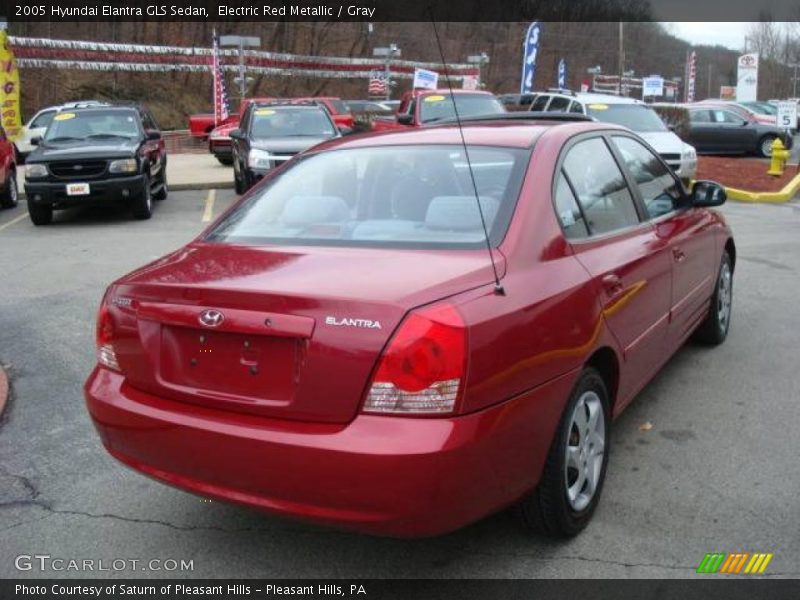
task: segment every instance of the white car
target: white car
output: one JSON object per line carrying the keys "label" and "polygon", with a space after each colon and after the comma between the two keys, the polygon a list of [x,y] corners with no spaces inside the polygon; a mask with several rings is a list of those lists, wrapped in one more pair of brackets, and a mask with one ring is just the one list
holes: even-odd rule
{"label": "white car", "polygon": [[87,106],[104,104],[102,102],[90,100],[88,101],[82,101],[66,103],[61,105],[47,107],[40,110],[23,126],[20,135],[14,143],[18,159],[24,160],[31,151],[36,147],[31,144],[32,138],[42,137],[53,118],[60,110],[71,109]]}
{"label": "white car", "polygon": [[682,180],[687,181],[695,177],[697,168],[697,155],[694,147],[684,142],[667,127],[655,111],[645,103],[637,99],[606,94],[590,93],[577,93],[565,90],[538,93],[531,105],[530,111],[585,113],[598,121],[619,124],[634,131],[647,141]]}

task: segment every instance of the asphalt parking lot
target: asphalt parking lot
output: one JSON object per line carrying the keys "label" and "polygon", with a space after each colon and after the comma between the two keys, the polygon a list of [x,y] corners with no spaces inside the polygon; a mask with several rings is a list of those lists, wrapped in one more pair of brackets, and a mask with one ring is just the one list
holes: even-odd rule
{"label": "asphalt parking lot", "polygon": [[17,571],[14,557],[23,554],[43,554],[66,559],[193,560],[193,571],[168,573],[142,569],[100,573],[104,576],[279,577],[691,577],[706,552],[774,552],[765,576],[800,577],[800,513],[799,486],[800,377],[797,354],[800,286],[800,203],[780,206],[729,204],[722,208],[732,224],[738,245],[732,327],[727,343],[716,349],[684,347],[614,425],[608,477],[595,519],[584,533],[571,541],[555,542],[523,534],[510,513],[501,513],[445,537],[415,541],[374,538],[286,521],[242,508],[216,503],[158,484],[121,466],[104,451],[85,410],[81,387],[94,362],[94,319],[103,290],[116,277],[187,242],[234,199],[233,192],[217,190],[210,203],[208,191],[176,192],[158,206],[151,221],[139,222],[113,211],[77,210],[57,216],[54,225],[36,229],[26,217],[24,202],[14,211],[0,211],[0,361],[9,367],[12,400],[0,423],[0,577],[93,576],[92,572]]}

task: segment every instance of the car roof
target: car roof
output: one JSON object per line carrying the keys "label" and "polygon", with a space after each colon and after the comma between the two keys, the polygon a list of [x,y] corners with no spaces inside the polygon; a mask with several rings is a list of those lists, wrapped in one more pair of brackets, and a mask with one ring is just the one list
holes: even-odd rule
{"label": "car roof", "polygon": [[467,90],[460,88],[440,88],[436,89],[421,89],[413,90],[413,96],[416,97],[429,94],[438,95],[450,95],[451,93],[455,95],[474,95],[495,96],[492,93],[484,90]]}
{"label": "car roof", "polygon": [[451,145],[462,145],[462,138],[467,144],[518,148],[524,149],[529,148],[545,133],[554,128],[563,128],[564,133],[575,134],[585,131],[619,129],[625,129],[611,124],[589,121],[517,120],[508,120],[476,121],[455,125],[441,125],[433,127],[412,128],[347,136],[323,143],[319,148],[330,149],[334,147],[341,149],[375,147],[399,145],[432,145],[436,144]]}
{"label": "car roof", "polygon": [[81,106],[73,108],[65,109],[71,112],[93,112],[114,110],[115,111],[132,111],[138,114],[140,111],[140,107],[136,105],[116,104],[108,104],[106,105],[99,105]]}
{"label": "car roof", "polygon": [[641,105],[645,105],[645,103],[639,99],[622,96],[589,92],[580,92],[576,94],[574,98],[583,102],[591,102],[607,104],[618,104]]}

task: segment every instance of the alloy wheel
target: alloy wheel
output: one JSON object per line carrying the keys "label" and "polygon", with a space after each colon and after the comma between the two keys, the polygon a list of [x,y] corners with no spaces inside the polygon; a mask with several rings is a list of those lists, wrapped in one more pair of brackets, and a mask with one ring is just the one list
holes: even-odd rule
{"label": "alloy wheel", "polygon": [[730,317],[732,301],[732,276],[730,267],[727,262],[723,262],[720,272],[718,283],[717,304],[717,312],[719,325],[723,331],[727,330]]}
{"label": "alloy wheel", "polygon": [[585,391],[576,404],[571,418],[566,450],[565,473],[565,483],[567,498],[571,508],[577,512],[584,510],[591,502],[597,489],[602,470],[605,451],[605,417],[602,403],[597,393],[593,391]]}

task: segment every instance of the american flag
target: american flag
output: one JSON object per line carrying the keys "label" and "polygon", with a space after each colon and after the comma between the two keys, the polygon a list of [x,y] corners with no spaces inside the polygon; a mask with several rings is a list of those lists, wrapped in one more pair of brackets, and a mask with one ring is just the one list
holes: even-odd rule
{"label": "american flag", "polygon": [[368,88],[368,94],[371,96],[382,96],[386,94],[386,89],[385,74],[378,71],[371,72]]}
{"label": "american flag", "polygon": [[214,29],[213,33],[212,56],[213,86],[214,90],[214,96],[213,100],[214,108],[215,125],[228,118],[230,114],[230,110],[225,85],[218,38]]}

